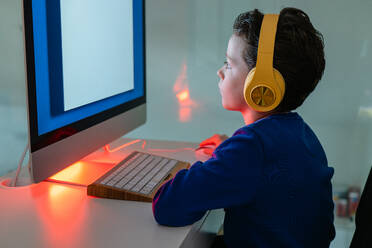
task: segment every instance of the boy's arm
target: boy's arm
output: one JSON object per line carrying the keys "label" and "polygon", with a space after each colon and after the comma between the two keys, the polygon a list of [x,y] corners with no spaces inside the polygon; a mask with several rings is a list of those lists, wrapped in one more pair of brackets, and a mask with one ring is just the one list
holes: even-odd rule
{"label": "boy's arm", "polygon": [[182,226],[191,224],[198,220],[204,215],[207,210],[230,207],[235,205],[248,204],[260,186],[261,182],[261,165],[263,158],[263,153],[261,144],[254,133],[250,132],[249,134],[241,134],[231,137],[219,146],[215,151],[212,158],[203,163],[199,161],[192,165],[190,169],[179,171],[174,178],[163,184],[154,197],[153,202],[153,211],[155,219],[159,224],[171,226]]}

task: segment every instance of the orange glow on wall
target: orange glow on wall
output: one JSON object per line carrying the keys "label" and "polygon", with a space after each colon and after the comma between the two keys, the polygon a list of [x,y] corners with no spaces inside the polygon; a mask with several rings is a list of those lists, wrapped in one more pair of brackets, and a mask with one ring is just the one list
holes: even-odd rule
{"label": "orange glow on wall", "polygon": [[187,122],[191,121],[192,113],[193,108],[197,107],[197,105],[195,101],[191,99],[188,85],[187,76],[187,66],[185,62],[182,64],[182,68],[180,74],[179,74],[173,87],[173,90],[177,98],[179,106],[179,121],[182,122]]}
{"label": "orange glow on wall", "polygon": [[179,109],[179,118],[181,122],[187,122],[191,120],[191,112],[192,112],[190,107],[183,107]]}
{"label": "orange glow on wall", "polygon": [[189,99],[189,91],[187,90],[185,90],[181,92],[176,95],[179,101],[179,102],[183,102],[188,99]]}

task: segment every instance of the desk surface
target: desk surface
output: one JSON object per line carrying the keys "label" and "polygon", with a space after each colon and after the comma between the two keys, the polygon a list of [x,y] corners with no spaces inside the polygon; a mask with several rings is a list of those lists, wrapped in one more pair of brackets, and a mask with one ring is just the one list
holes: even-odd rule
{"label": "desk surface", "polygon": [[[153,218],[151,204],[139,202],[104,199],[87,196],[85,187],[44,181],[40,183],[18,187],[8,187],[3,184],[5,176],[0,181],[0,247],[119,247],[142,248],[149,247],[153,248],[178,247],[196,247],[195,241],[201,244],[206,242],[211,233],[216,233],[223,220],[222,210],[210,211],[199,221],[193,225],[175,228],[158,225]],[[111,153],[104,152],[102,149],[86,157],[81,161],[107,164],[107,161],[119,161],[134,150],[144,151],[192,163],[198,160],[204,160],[208,157],[197,154],[192,150],[198,144],[179,142],[155,141],[141,141]],[[129,139],[119,139],[111,144],[112,151],[132,140]]]}

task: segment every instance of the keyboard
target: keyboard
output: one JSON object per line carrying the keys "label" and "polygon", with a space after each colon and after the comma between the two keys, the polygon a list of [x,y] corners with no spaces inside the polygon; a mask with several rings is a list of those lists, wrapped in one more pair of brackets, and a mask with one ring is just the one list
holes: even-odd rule
{"label": "keyboard", "polygon": [[162,184],[164,182],[175,175],[180,169],[189,168],[190,164],[186,162],[176,160],[160,156],[137,151],[133,152],[111,169],[101,177],[87,187],[87,195],[113,199],[130,200],[134,201],[151,202],[157,190]]}

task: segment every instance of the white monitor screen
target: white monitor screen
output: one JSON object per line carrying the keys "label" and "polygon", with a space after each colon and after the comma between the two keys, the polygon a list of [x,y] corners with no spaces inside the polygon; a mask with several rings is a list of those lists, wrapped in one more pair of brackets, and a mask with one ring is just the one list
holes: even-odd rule
{"label": "white monitor screen", "polygon": [[112,0],[108,1],[96,0],[60,0],[63,77],[64,112],[76,108],[134,89],[133,38],[133,21],[132,0]]}

